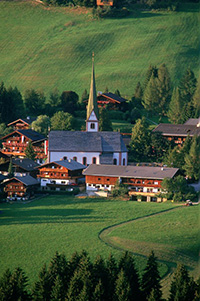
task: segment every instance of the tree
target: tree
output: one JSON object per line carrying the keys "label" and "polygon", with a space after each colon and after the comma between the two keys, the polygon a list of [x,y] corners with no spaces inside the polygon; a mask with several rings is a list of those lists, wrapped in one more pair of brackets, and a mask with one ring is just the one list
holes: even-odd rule
{"label": "tree", "polygon": [[158,103],[160,113],[162,116],[166,115],[168,109],[171,96],[171,82],[169,72],[165,64],[163,64],[158,68],[157,81],[157,93],[159,101],[159,105]]}
{"label": "tree", "polygon": [[[100,290],[100,292],[104,291],[105,295],[104,293],[104,299],[106,299],[106,295],[105,294],[108,293],[109,289],[109,287],[107,287],[108,282],[107,271],[106,266],[105,268],[105,263],[103,259],[100,255],[97,255],[97,256],[94,262],[92,272],[92,282],[95,288]],[[99,287],[96,287],[97,286]]]}
{"label": "tree", "polygon": [[141,119],[141,114],[139,109],[136,107],[135,106],[132,110],[130,115],[131,115],[130,119],[131,117],[131,124],[134,124],[140,117]]}
{"label": "tree", "polygon": [[152,75],[145,89],[144,93],[144,97],[143,104],[144,108],[152,114],[154,113],[154,114],[159,112],[159,97],[157,89],[157,79],[152,73]]}
{"label": "tree", "polygon": [[79,101],[78,106],[79,104],[79,109],[81,110],[85,110],[86,108],[86,104],[89,98],[89,95],[86,89],[85,89],[80,100]]}
{"label": "tree", "polygon": [[73,115],[74,113],[78,108],[78,102],[79,98],[77,94],[75,92],[71,91],[63,91],[61,95],[61,106],[63,111],[66,112],[67,112]]}
{"label": "tree", "polygon": [[130,300],[136,300],[140,301],[141,299],[141,295],[139,281],[139,277],[137,269],[136,269],[134,260],[131,254],[127,252],[125,252],[121,257],[119,261],[119,270],[123,270],[125,275],[127,278],[130,288],[130,296],[131,294]]}
{"label": "tree", "polygon": [[160,282],[161,278],[158,271],[158,266],[157,264],[155,255],[153,251],[152,251],[149,256],[147,262],[144,272],[142,276],[141,286],[143,298],[144,300],[148,300],[153,289],[157,297],[157,301],[161,300],[162,294]]}
{"label": "tree", "polygon": [[35,116],[42,114],[44,109],[45,101],[45,97],[43,92],[36,91],[33,89],[29,89],[31,90],[26,90],[25,93],[24,103],[26,112],[28,115]]}
{"label": "tree", "polygon": [[92,300],[97,301],[101,301],[105,300],[104,297],[104,289],[101,279],[99,279],[98,283],[96,285],[93,293]]}
{"label": "tree", "polygon": [[55,279],[53,286],[52,284],[51,299],[49,300],[54,301],[60,301],[65,300],[65,292],[64,288],[63,281],[58,274]]}
{"label": "tree", "polygon": [[148,70],[147,70],[143,86],[143,90],[144,92],[152,75],[154,76],[152,77],[156,77],[157,75],[157,71],[158,71],[156,66],[154,66],[150,65],[148,68]]}
{"label": "tree", "polygon": [[138,82],[136,87],[135,90],[134,94],[134,98],[141,101],[143,96],[143,90],[140,82]]}
{"label": "tree", "polygon": [[108,286],[109,290],[107,294],[107,297],[109,301],[113,300],[113,298],[115,291],[115,284],[117,277],[119,271],[118,268],[116,261],[113,255],[111,254],[110,254],[107,260],[106,264],[108,279],[107,288]]}
{"label": "tree", "polygon": [[15,175],[14,174],[12,162],[12,158],[10,158],[10,160],[8,170],[8,177],[11,178]]}
{"label": "tree", "polygon": [[148,160],[150,153],[150,132],[148,128],[148,125],[145,118],[143,116],[142,119],[138,119],[136,123],[132,129],[132,132],[130,144],[130,157],[132,161],[136,161]]}
{"label": "tree", "polygon": [[108,93],[109,91],[108,87],[106,85],[104,93]]}
{"label": "tree", "polygon": [[193,93],[193,97],[192,101],[195,112],[195,113],[194,117],[197,118],[200,116],[200,100],[199,102],[200,98],[200,76],[197,83],[197,85],[194,95]]}
{"label": "tree", "polygon": [[120,91],[117,89],[114,94],[120,97],[121,97]]}
{"label": "tree", "polygon": [[183,76],[180,81],[179,86],[179,87],[184,103],[188,104],[191,101],[196,89],[197,81],[193,71],[189,68],[188,68]]}
{"label": "tree", "polygon": [[13,273],[11,273],[9,269],[7,269],[0,280],[0,300],[5,301],[11,301],[20,300],[24,301],[31,300],[26,288],[27,286],[27,278],[25,274],[22,270],[22,269],[18,267],[18,268],[15,269]]}
{"label": "tree", "polygon": [[151,135],[151,157],[153,161],[161,162],[162,161],[165,154],[168,150],[170,146],[170,141],[166,139],[163,136],[160,132],[152,132]]}
{"label": "tree", "polygon": [[70,114],[66,112],[65,114],[63,111],[58,111],[60,112],[55,113],[51,119],[51,129],[54,130],[72,130],[74,128],[74,124],[75,122],[74,117]]}
{"label": "tree", "polygon": [[35,129],[35,131],[40,133],[46,136],[48,133],[50,126],[50,118],[46,115],[42,115],[38,116],[36,120],[32,122],[31,126],[34,131]]}
{"label": "tree", "polygon": [[107,110],[105,108],[101,107],[99,111],[99,131],[110,131],[114,130],[112,128],[112,124],[109,118]]}
{"label": "tree", "polygon": [[189,151],[190,152],[185,154],[185,162],[184,169],[186,173],[187,176],[192,179],[198,180],[200,176],[200,139],[198,139],[196,135],[192,139],[191,146]]}
{"label": "tree", "polygon": [[131,294],[130,285],[128,280],[123,269],[122,268],[118,275],[116,282],[115,291],[116,300],[119,301],[129,301],[131,296]]}
{"label": "tree", "polygon": [[173,91],[171,99],[169,106],[169,109],[167,115],[169,119],[170,122],[177,124],[183,123],[184,119],[183,114],[183,100],[181,96],[179,88],[177,87],[178,88],[174,88]]}
{"label": "tree", "polygon": [[170,294],[169,301],[175,301],[173,300],[180,301],[192,301],[195,299],[196,285],[193,279],[189,277],[188,272],[184,266],[185,265],[179,264],[173,278],[172,283],[171,281]]}
{"label": "tree", "polygon": [[34,161],[36,158],[36,154],[32,145],[32,143],[30,139],[25,150],[25,154],[26,158],[28,158]]}
{"label": "tree", "polygon": [[44,265],[39,273],[39,279],[34,285],[33,291],[32,294],[32,299],[36,301],[40,300],[41,301],[46,300],[44,301],[50,300],[51,293],[51,289],[52,289],[50,280],[46,265]]}
{"label": "tree", "polygon": [[[67,289],[68,281],[69,283],[68,268],[68,263],[66,259],[64,254],[60,254],[57,252],[56,252],[50,263],[48,271],[49,275],[49,280],[50,278],[51,285],[55,284],[55,281],[57,281],[57,286],[60,287],[62,283],[63,288],[59,288],[64,292],[64,288]],[[58,280],[57,278],[58,276]]]}

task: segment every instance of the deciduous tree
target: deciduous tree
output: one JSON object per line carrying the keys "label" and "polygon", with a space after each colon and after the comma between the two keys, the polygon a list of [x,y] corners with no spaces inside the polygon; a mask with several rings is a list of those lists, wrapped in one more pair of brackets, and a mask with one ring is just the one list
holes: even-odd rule
{"label": "deciduous tree", "polygon": [[32,122],[31,126],[34,131],[35,129],[35,131],[40,133],[46,136],[48,133],[50,126],[50,118],[46,115],[42,115],[38,116],[36,120]]}
{"label": "deciduous tree", "polygon": [[36,154],[32,145],[32,141],[31,143],[30,139],[25,150],[25,154],[26,158],[28,158],[34,161],[36,157]]}
{"label": "deciduous tree", "polygon": [[74,121],[75,123],[74,117],[70,114],[66,112],[60,111],[56,113],[55,113],[51,119],[51,129],[54,130],[72,130],[74,127]]}

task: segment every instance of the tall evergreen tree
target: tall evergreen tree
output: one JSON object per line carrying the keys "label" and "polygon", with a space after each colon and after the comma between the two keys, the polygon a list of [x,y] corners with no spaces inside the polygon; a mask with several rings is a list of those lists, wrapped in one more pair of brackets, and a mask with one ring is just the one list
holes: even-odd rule
{"label": "tall evergreen tree", "polygon": [[173,91],[171,99],[169,106],[169,109],[167,114],[170,122],[177,124],[183,123],[184,119],[183,112],[183,100],[181,96],[179,88],[177,87],[178,88],[174,88]]}
{"label": "tall evergreen tree", "polygon": [[7,269],[2,276],[0,280],[0,300],[4,301],[8,301],[12,300],[12,289],[11,278],[12,274],[10,270],[8,269]]}
{"label": "tall evergreen tree", "polygon": [[143,103],[144,108],[148,111],[153,114],[158,113],[159,113],[159,97],[157,87],[157,77],[154,77],[153,73],[146,87],[144,92]]}
{"label": "tall evergreen tree", "polygon": [[131,295],[130,285],[128,280],[123,269],[119,272],[116,282],[115,291],[116,300],[119,301],[130,301]]}
{"label": "tall evergreen tree", "polygon": [[196,285],[193,279],[189,277],[188,272],[184,266],[185,265],[179,264],[176,271],[173,279],[171,283],[169,301],[192,301],[195,299]]}
{"label": "tall evergreen tree", "polygon": [[195,136],[192,139],[191,145],[189,153],[185,155],[185,162],[184,169],[188,177],[193,179],[198,180],[200,176],[200,139]]}
{"label": "tall evergreen tree", "polygon": [[119,90],[117,88],[117,91],[116,89],[114,94],[120,97],[121,97],[121,94]]}
{"label": "tall evergreen tree", "polygon": [[149,257],[148,256],[147,264],[144,270],[144,272],[142,276],[141,286],[143,298],[144,300],[148,300],[153,289],[154,289],[154,295],[155,293],[157,297],[157,301],[161,300],[162,294],[160,282],[161,278],[158,271],[158,266],[156,260],[156,258],[153,251],[152,251]]}
{"label": "tall evergreen tree", "polygon": [[125,252],[121,257],[119,261],[119,270],[123,270],[125,275],[126,276],[130,286],[130,296],[131,294],[130,300],[136,300],[140,301],[141,299],[141,295],[139,281],[139,277],[137,269],[136,269],[134,260],[131,254],[127,252]]}
{"label": "tall evergreen tree", "polygon": [[25,93],[24,103],[26,112],[28,115],[35,116],[43,114],[45,103],[45,97],[43,92],[36,91],[33,89],[29,90],[26,90]]}
{"label": "tall evergreen tree", "polygon": [[114,130],[112,128],[112,124],[110,120],[108,115],[108,111],[105,108],[101,107],[99,111],[99,131],[110,131]]}
{"label": "tall evergreen tree", "polygon": [[[92,279],[93,285],[96,287],[98,284],[100,280],[101,284],[101,289],[103,289],[105,293],[106,294],[109,289],[107,286],[108,281],[107,272],[107,270],[103,258],[99,255],[98,254],[93,264],[92,275]],[[106,296],[104,296],[104,299],[106,299]]]}
{"label": "tall evergreen tree", "polygon": [[152,75],[154,76],[152,77],[157,77],[157,72],[158,70],[156,66],[154,66],[150,65],[148,68],[148,70],[147,70],[143,86],[143,90],[144,92]]}
{"label": "tall evergreen tree", "polygon": [[100,278],[94,289],[93,295],[92,296],[92,300],[95,301],[101,301],[105,300],[104,295],[104,287],[101,280]]}
{"label": "tall evergreen tree", "polygon": [[78,271],[75,271],[73,276],[70,281],[68,290],[67,295],[67,300],[72,301],[77,301],[78,299],[79,294],[80,294],[83,287],[83,286],[80,274]]}
{"label": "tall evergreen tree", "polygon": [[162,116],[166,115],[169,106],[171,95],[171,82],[169,72],[165,64],[163,64],[158,68],[157,83],[157,94],[159,101],[159,105],[158,103],[160,113]]}
{"label": "tall evergreen tree", "polygon": [[64,301],[65,299],[65,290],[63,285],[63,281],[60,277],[59,275],[57,276],[56,277],[54,283],[52,286],[51,295],[51,299],[49,300],[54,301]]}
{"label": "tall evergreen tree", "polygon": [[20,300],[25,301],[30,300],[30,297],[27,290],[27,280],[28,280],[25,274],[22,269],[18,267],[18,268],[15,269],[10,279],[11,284],[12,288],[11,300]]}
{"label": "tall evergreen tree", "polygon": [[60,277],[57,280],[59,286],[59,280],[61,280],[64,288],[67,289],[68,281],[69,281],[68,270],[68,263],[64,254],[60,254],[57,252],[56,252],[50,263],[48,271],[49,273],[49,278],[52,286],[56,280],[57,277]]}
{"label": "tall evergreen tree", "polygon": [[147,161],[149,157],[150,153],[150,132],[148,128],[148,125],[145,118],[143,117],[142,119],[138,119],[136,123],[132,129],[132,134],[130,144],[130,157],[132,161],[137,161],[135,162],[142,161]]}
{"label": "tall evergreen tree", "polygon": [[196,89],[197,81],[196,77],[195,76],[193,71],[189,68],[188,68],[183,76],[180,81],[179,86],[179,87],[184,103],[188,103],[191,101]]}
{"label": "tall evergreen tree", "polygon": [[113,298],[115,290],[115,284],[117,277],[119,271],[118,268],[116,261],[113,255],[111,254],[110,254],[107,260],[106,264],[108,279],[108,284],[109,290],[107,296],[107,297],[109,301],[113,300]]}
{"label": "tall evergreen tree", "polygon": [[143,94],[143,90],[140,82],[138,82],[135,89],[134,95],[135,99],[137,99],[142,100]]}
{"label": "tall evergreen tree", "polygon": [[28,158],[34,161],[36,157],[36,154],[32,145],[32,141],[31,143],[30,139],[25,150],[25,154],[26,158]]}
{"label": "tall evergreen tree", "polygon": [[44,265],[39,273],[39,278],[37,282],[35,282],[32,293],[32,299],[36,301],[46,301],[50,300],[51,292],[52,286],[51,288],[51,283],[48,271],[46,265]]}
{"label": "tall evergreen tree", "polygon": [[194,94],[193,97],[192,101],[195,113],[194,117],[197,118],[199,118],[200,114],[200,76],[197,83],[197,86]]}

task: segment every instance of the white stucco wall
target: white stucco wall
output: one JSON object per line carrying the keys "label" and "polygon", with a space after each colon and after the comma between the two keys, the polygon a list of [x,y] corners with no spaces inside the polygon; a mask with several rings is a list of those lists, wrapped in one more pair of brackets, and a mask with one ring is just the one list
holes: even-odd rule
{"label": "white stucco wall", "polygon": [[67,184],[71,183],[75,183],[75,180],[71,179],[70,180],[66,179],[61,179],[63,180],[59,179],[55,179],[41,178],[41,186],[43,187],[47,185],[48,184],[53,184],[52,181],[55,181],[55,184],[69,185]]}
{"label": "white stucco wall", "polygon": [[87,164],[92,164],[92,160],[95,156],[96,158],[96,164],[99,164],[99,160],[100,152],[49,152],[49,162],[55,161],[59,161],[60,160],[64,158],[62,157],[67,157],[67,159],[73,159],[73,157],[77,157],[77,162],[81,163],[82,165],[83,161],[83,157],[87,157]]}

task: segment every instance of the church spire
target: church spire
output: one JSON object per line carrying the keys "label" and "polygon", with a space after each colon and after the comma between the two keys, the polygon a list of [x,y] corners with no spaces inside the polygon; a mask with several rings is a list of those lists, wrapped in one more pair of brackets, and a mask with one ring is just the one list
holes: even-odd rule
{"label": "church spire", "polygon": [[95,81],[94,62],[94,52],[92,55],[92,70],[91,81],[89,98],[87,108],[86,130],[87,131],[97,132],[99,128],[99,122],[98,120],[99,116],[97,100],[96,89]]}
{"label": "church spire", "polygon": [[92,73],[91,80],[90,91],[88,103],[87,110],[87,120],[88,120],[92,112],[93,110],[98,120],[99,115],[98,110],[97,100],[96,91],[95,79],[94,64],[94,53],[93,51],[92,58]]}

